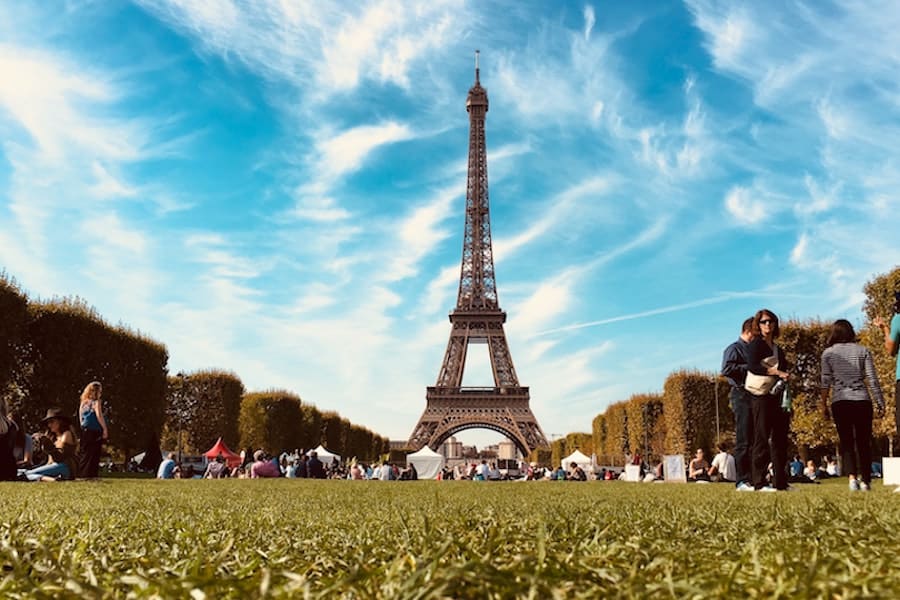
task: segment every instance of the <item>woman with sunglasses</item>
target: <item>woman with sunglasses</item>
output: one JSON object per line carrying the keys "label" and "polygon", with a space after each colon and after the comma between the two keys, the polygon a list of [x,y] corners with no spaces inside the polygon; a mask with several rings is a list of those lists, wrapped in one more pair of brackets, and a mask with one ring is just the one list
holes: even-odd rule
{"label": "woman with sunglasses", "polygon": [[[751,409],[754,428],[754,437],[751,456],[751,474],[754,488],[758,491],[788,490],[786,466],[787,462],[787,445],[790,414],[781,407],[781,393],[770,393],[753,396]],[[787,381],[789,368],[785,355],[775,342],[780,333],[778,317],[767,309],[761,309],[754,316],[752,325],[753,339],[748,348],[748,371],[757,375],[770,377]],[[767,483],[768,467],[770,459],[773,467],[773,486]]]}

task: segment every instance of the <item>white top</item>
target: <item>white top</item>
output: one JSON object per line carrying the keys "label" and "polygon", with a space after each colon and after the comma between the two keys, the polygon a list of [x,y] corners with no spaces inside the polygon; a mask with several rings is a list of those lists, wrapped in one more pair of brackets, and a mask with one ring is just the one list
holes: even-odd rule
{"label": "white top", "polygon": [[736,467],[734,457],[726,452],[721,452],[715,456],[712,462],[712,466],[716,468],[718,473],[725,479],[729,481],[736,481]]}

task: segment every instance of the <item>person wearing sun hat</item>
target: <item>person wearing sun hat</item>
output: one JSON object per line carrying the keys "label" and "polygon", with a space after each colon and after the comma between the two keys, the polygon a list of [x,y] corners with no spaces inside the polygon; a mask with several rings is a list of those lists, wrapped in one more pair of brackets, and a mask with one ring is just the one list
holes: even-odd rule
{"label": "person wearing sun hat", "polygon": [[73,479],[76,472],[76,452],[78,443],[72,427],[72,419],[61,410],[57,408],[50,408],[40,424],[46,429],[46,433],[40,435],[37,440],[43,450],[49,457],[48,463],[26,471],[23,475],[30,481],[48,481]]}

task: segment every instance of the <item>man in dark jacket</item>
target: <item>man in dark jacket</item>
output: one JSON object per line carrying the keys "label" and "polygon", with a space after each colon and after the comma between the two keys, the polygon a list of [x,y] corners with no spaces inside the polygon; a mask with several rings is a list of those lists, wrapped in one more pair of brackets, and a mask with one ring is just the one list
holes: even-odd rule
{"label": "man in dark jacket", "polygon": [[751,458],[750,451],[754,437],[751,409],[752,396],[744,388],[747,371],[749,345],[752,340],[752,317],[743,322],[740,338],[726,348],[723,354],[722,374],[729,382],[731,386],[730,399],[733,412],[735,416],[735,440],[734,455],[736,470],[736,488],[740,491],[752,491],[751,478]]}
{"label": "man in dark jacket", "polygon": [[307,473],[310,478],[324,479],[326,476],[323,464],[318,458],[317,452],[313,451],[310,455],[309,459],[307,462]]}

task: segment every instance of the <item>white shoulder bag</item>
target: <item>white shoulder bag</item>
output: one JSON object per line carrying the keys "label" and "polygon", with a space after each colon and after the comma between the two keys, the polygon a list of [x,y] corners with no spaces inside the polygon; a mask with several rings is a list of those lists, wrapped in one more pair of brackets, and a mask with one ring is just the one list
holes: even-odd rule
{"label": "white shoulder bag", "polygon": [[[758,375],[753,373],[748,370],[744,386],[746,391],[756,396],[762,396],[767,394],[771,391],[779,377],[772,375]],[[777,354],[777,350],[775,350],[775,354],[762,360],[761,363],[764,367],[778,367]]]}

